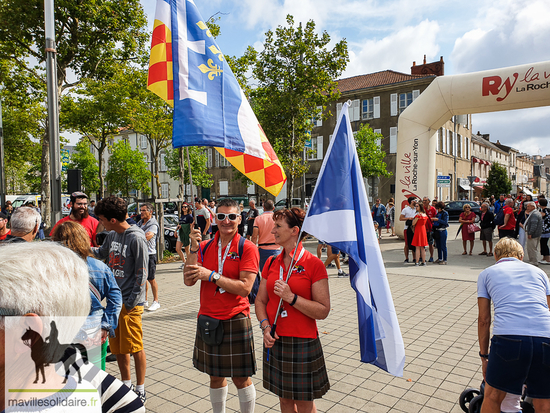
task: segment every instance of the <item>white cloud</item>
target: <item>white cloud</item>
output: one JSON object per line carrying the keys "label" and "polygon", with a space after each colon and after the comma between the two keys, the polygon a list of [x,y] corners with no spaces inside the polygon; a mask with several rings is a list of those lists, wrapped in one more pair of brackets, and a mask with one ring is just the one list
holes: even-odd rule
{"label": "white cloud", "polygon": [[522,152],[528,153],[532,155],[539,154],[544,155],[550,153],[548,134],[545,124],[550,116],[550,107],[541,107],[537,108],[533,108],[473,115],[472,124],[472,132],[489,133],[493,142],[498,140],[503,144],[514,147]]}
{"label": "white cloud", "polygon": [[456,73],[463,73],[549,60],[550,56],[550,49],[547,42],[550,37],[550,3],[546,0],[507,0],[497,2],[495,6],[481,9],[475,20],[475,28],[467,32],[457,39],[451,56]]}
{"label": "white cloud", "polygon": [[425,53],[428,61],[438,60],[439,47],[437,39],[440,28],[438,23],[430,20],[425,20],[414,26],[408,26],[382,39],[366,39],[362,42],[349,43],[350,55],[350,61],[344,75],[346,77],[374,72],[389,69],[409,73],[413,62],[422,63],[421,59]]}

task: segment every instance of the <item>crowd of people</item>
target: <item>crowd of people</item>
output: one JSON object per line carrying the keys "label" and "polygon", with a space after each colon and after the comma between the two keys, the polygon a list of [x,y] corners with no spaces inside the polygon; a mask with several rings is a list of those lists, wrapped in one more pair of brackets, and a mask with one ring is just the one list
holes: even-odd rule
{"label": "crowd of people", "polygon": [[[227,378],[231,378],[237,389],[241,412],[254,412],[256,393],[251,377],[257,371],[250,306],[255,303],[255,312],[263,339],[263,386],[278,397],[282,412],[315,412],[315,399],[321,398],[330,387],[316,321],[327,317],[331,308],[327,270],[332,260],[337,264],[339,276],[348,276],[340,269],[340,254],[329,245],[325,262],[304,248],[301,229],[306,213],[300,207],[275,211],[273,201],[263,202],[264,211],[261,215],[252,200],[247,211],[234,200],[227,198],[217,202],[195,198],[193,206],[184,202],[181,209],[176,250],[182,261],[184,284],[191,287],[200,281],[200,299],[193,356],[193,367],[209,375],[209,393],[213,413],[223,413],[229,389]],[[96,337],[101,349],[100,356],[92,359],[99,371],[104,370],[108,344],[118,364],[121,383],[102,372],[97,374],[120,390],[115,395],[123,401],[119,411],[139,411],[147,400],[145,385],[147,363],[143,340],[142,315],[147,305],[147,284],[151,285],[153,301],[150,311],[160,308],[156,279],[156,245],[159,228],[150,203],[141,204],[139,223],[128,218],[126,201],[113,196],[102,199],[90,210],[86,193],[76,192],[71,195],[71,213],[54,226],[50,234],[53,242],[41,243],[44,254],[57,254],[63,247],[85,265],[88,280],[85,331]],[[496,202],[481,202],[479,221],[468,203],[459,219],[464,255],[472,255],[476,232],[480,232],[484,254],[533,278],[540,281],[542,272],[514,262],[527,257],[529,263],[536,265],[539,242],[544,263],[550,263],[548,248],[550,225],[546,199],[513,198],[502,196]],[[416,266],[430,262],[446,265],[449,216],[442,201],[411,197],[398,218],[405,223],[405,262],[409,262],[409,251]],[[486,302],[495,301],[495,309],[508,305],[499,295],[505,293],[491,281],[496,273],[491,267],[480,275],[478,286],[480,313],[480,354],[489,387],[487,396],[497,404],[508,391],[517,392],[516,386],[503,389],[499,381],[503,368],[492,358],[487,367],[491,311]],[[0,215],[0,280],[2,265],[22,253],[16,247],[34,241],[42,225],[37,208],[25,206]],[[372,208],[372,214],[379,238],[384,227],[394,235],[395,205],[392,198],[385,207],[378,198]],[[540,337],[540,331],[508,327],[496,329],[493,342],[503,346],[509,333]],[[547,279],[536,290],[536,294],[550,295]],[[534,398],[547,390],[532,385]],[[494,228],[503,239],[493,247]],[[97,233],[104,228],[107,236],[99,243]],[[1,311],[10,306],[0,294]],[[131,375],[132,358],[135,366],[134,384]],[[495,321],[502,325],[500,313],[495,313]],[[319,240],[318,255],[324,246]]]}
{"label": "crowd of people", "polygon": [[[479,214],[473,211],[471,203],[463,203],[463,210],[458,219],[460,225],[457,234],[461,235],[463,250],[462,255],[473,255],[478,231],[483,250],[477,255],[493,257],[493,239],[496,235],[500,239],[505,237],[517,239],[525,253],[526,261],[534,265],[550,265],[550,253],[548,242],[550,235],[550,217],[547,199],[541,194],[535,202],[531,195],[525,195],[521,191],[516,198],[502,194],[496,201],[494,197],[472,201],[479,205]],[[424,197],[422,201],[412,195],[407,199],[408,205],[401,210],[399,220],[404,222],[404,247],[405,263],[409,263],[409,252],[412,252],[412,262],[416,265],[426,265],[431,262],[447,265],[447,245],[449,221],[449,215],[445,208],[445,203],[436,200],[430,201],[429,197]],[[388,203],[390,207],[389,213],[378,198],[372,209],[374,224],[380,232],[385,223],[384,216],[395,216],[395,207],[391,198]],[[394,236],[394,220],[388,217],[387,232],[391,229]],[[434,260],[434,246],[437,250],[437,259]],[[428,247],[430,257],[426,257]]]}
{"label": "crowd of people", "polygon": [[[178,251],[183,262],[184,284],[190,286],[200,281],[200,305],[193,359],[194,367],[210,376],[210,398],[214,412],[224,412],[228,392],[227,377],[236,384],[241,412],[254,412],[256,391],[250,378],[257,370],[249,303],[256,302],[256,313],[264,341],[264,387],[279,397],[281,412],[315,411],[314,400],[323,396],[330,387],[315,320],[327,317],[330,310],[328,279],[325,263],[306,250],[298,238],[306,212],[298,208],[275,211],[273,201],[264,201],[264,213],[260,215],[252,200],[248,211],[231,199],[222,199],[218,204],[197,198],[193,210],[189,204],[183,204],[178,229]],[[146,304],[146,287],[149,281],[153,292],[153,306],[158,307],[158,286],[154,280],[158,227],[151,204],[141,204],[139,223],[128,217],[127,204],[123,199],[113,196],[102,199],[90,210],[86,193],[74,192],[70,198],[71,213],[54,225],[50,235],[53,242],[41,243],[44,253],[56,254],[65,249],[72,259],[80,260],[86,269],[88,298],[80,304],[88,309],[83,327],[86,337],[100,345],[100,355],[90,359],[102,373],[93,373],[109,381],[110,387],[101,382],[98,390],[117,388],[116,394],[105,394],[101,400],[112,404],[117,399],[115,412],[140,411],[147,400],[145,382],[147,362],[143,341],[142,315]],[[34,240],[41,226],[41,216],[35,208],[23,206],[10,213],[8,234],[8,217],[0,214],[0,235],[4,235],[0,248],[0,266],[20,253],[7,247],[26,244]],[[121,382],[104,373],[108,344],[117,360]],[[4,301],[1,296],[2,316],[15,314]],[[99,241],[97,234],[104,229],[108,234]],[[132,358],[135,366],[134,383],[131,374]],[[244,219],[247,224],[246,233],[241,224]]]}

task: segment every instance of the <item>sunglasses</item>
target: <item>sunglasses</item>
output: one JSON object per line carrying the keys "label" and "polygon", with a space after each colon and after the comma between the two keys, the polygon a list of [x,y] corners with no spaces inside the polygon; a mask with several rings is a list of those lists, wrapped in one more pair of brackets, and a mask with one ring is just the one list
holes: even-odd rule
{"label": "sunglasses", "polygon": [[223,221],[227,218],[231,221],[235,221],[239,215],[238,215],[234,213],[225,214],[223,213],[218,213],[217,212],[216,217],[218,221]]}

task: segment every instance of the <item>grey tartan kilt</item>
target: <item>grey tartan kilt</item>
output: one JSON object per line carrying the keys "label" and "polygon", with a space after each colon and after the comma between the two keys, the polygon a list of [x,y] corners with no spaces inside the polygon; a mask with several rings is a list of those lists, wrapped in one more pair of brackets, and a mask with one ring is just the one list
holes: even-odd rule
{"label": "grey tartan kilt", "polygon": [[282,398],[305,401],[310,401],[321,397],[330,389],[330,385],[326,369],[321,343],[319,338],[280,337],[270,350],[268,362],[265,346],[263,352],[263,387]]}
{"label": "grey tartan kilt", "polygon": [[255,374],[256,370],[256,364],[251,319],[245,315],[240,313],[230,319],[223,321],[224,335],[222,343],[218,346],[210,346],[204,343],[197,330],[193,358],[193,365],[200,371],[215,377],[249,377]]}

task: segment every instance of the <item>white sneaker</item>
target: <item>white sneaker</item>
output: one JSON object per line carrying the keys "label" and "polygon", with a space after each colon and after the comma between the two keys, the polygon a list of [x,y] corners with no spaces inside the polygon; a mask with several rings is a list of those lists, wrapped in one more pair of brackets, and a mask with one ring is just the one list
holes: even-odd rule
{"label": "white sneaker", "polygon": [[148,307],[149,305],[148,301],[145,301],[144,303],[144,307]]}
{"label": "white sneaker", "polygon": [[148,311],[155,311],[161,307],[159,303],[157,301],[153,301],[152,305],[148,308]]}

